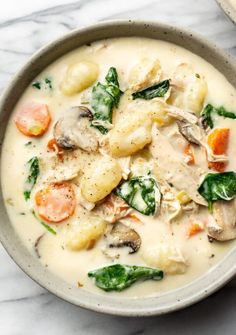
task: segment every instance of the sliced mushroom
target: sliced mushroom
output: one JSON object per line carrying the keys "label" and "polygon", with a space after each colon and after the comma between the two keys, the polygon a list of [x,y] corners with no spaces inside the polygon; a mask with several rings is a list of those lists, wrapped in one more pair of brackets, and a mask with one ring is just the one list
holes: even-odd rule
{"label": "sliced mushroom", "polygon": [[133,229],[123,224],[124,223],[117,222],[112,229],[109,236],[109,247],[118,247],[118,248],[126,246],[131,248],[130,253],[129,251],[130,254],[134,253],[138,251],[141,245],[141,239],[138,233]]}
{"label": "sliced mushroom", "polygon": [[34,244],[34,249],[36,254],[38,258],[41,258],[41,256],[39,252],[39,246],[41,241],[45,234],[43,234],[39,236],[36,240]]}
{"label": "sliced mushroom", "polygon": [[216,201],[213,205],[213,216],[211,221],[208,226],[208,235],[213,238],[219,241],[224,241],[231,240],[236,238],[236,199],[234,199],[230,201]]}
{"label": "sliced mushroom", "polygon": [[175,107],[169,107],[167,110],[169,115],[177,119],[177,123],[179,131],[186,140],[191,143],[201,146],[206,149],[207,157],[209,162],[227,162],[229,158],[225,155],[215,155],[210,148],[207,143],[206,135],[203,130],[199,125],[199,120],[195,115],[191,113]]}
{"label": "sliced mushroom", "polygon": [[197,145],[201,145],[202,139],[203,141],[203,136],[201,128],[195,124],[192,124],[185,120],[180,121],[179,119],[177,122],[177,123],[179,131],[185,139],[189,142]]}
{"label": "sliced mushroom", "polygon": [[95,128],[91,127],[91,123],[93,116],[91,112],[87,107],[81,106],[77,106],[71,108],[67,113],[67,115],[58,120],[54,127],[54,137],[59,147],[66,149],[73,149],[80,148],[84,150],[90,152],[98,150],[98,133]]}

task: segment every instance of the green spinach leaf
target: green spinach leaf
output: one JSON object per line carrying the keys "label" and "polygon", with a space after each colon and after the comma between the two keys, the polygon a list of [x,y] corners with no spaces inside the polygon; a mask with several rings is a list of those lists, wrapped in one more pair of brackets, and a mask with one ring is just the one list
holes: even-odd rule
{"label": "green spinach leaf", "polygon": [[219,106],[221,107],[217,108],[217,114],[220,116],[222,116],[226,118],[236,119],[236,114],[232,112],[227,111],[223,106]]}
{"label": "green spinach leaf", "polygon": [[139,266],[133,266],[127,265],[115,264],[110,266],[105,267],[89,272],[88,275],[91,278],[95,278],[95,284],[101,289],[108,291],[121,291],[129,287],[137,281],[140,280],[146,280],[151,279],[157,281],[163,279],[164,275],[162,270],[147,267]]}
{"label": "green spinach leaf", "polygon": [[107,83],[110,84],[112,84],[118,87],[119,87],[118,77],[117,70],[113,67],[111,67],[108,72],[105,78]]}
{"label": "green spinach leaf", "polygon": [[134,177],[126,181],[122,184],[116,190],[117,195],[121,197],[125,201],[127,202],[129,206],[135,209],[141,213],[145,215],[153,215],[156,213],[157,209],[160,205],[161,198],[161,194],[159,189],[156,183],[155,179],[149,176],[137,176],[139,177]]}
{"label": "green spinach leaf", "polygon": [[164,97],[167,92],[169,89],[170,84],[170,80],[165,80],[155,85],[145,89],[141,91],[136,92],[132,94],[133,99],[141,98],[142,99],[149,100],[158,97]]}
{"label": "green spinach leaf", "polygon": [[27,162],[26,166],[28,169],[28,175],[25,183],[24,192],[24,196],[25,200],[29,200],[30,198],[31,192],[37,180],[39,173],[40,173],[39,162],[38,158],[36,156],[32,158]]}
{"label": "green spinach leaf", "polygon": [[41,90],[43,88],[47,90],[48,89],[52,90],[53,88],[52,84],[52,80],[50,78],[46,77],[46,78],[39,80],[37,80],[32,83],[32,87],[37,88],[35,89]]}
{"label": "green spinach leaf", "polygon": [[236,173],[231,171],[230,172],[216,173],[210,173],[206,175],[203,181],[198,189],[198,191],[208,202],[208,207],[211,212],[212,210],[212,205],[214,201],[219,200],[225,200],[227,201],[233,199],[236,195]]}
{"label": "green spinach leaf", "polygon": [[45,78],[44,81],[46,85],[47,85],[50,90],[52,90],[53,89],[52,84],[52,80],[48,78]]}
{"label": "green spinach leaf", "polygon": [[39,81],[35,81],[32,83],[32,87],[37,88],[35,89],[41,90],[41,82]]}
{"label": "green spinach leaf", "polygon": [[[112,114],[113,108],[118,106],[119,102],[122,92],[119,87],[118,77],[116,69],[113,67],[111,67],[108,72],[105,78],[107,83],[103,84],[99,82],[93,87],[92,92],[91,105],[94,118],[94,122],[91,124],[98,129],[103,134],[107,134],[109,126],[112,122]],[[97,121],[101,121],[101,124],[96,125]]]}
{"label": "green spinach leaf", "polygon": [[223,117],[227,118],[236,119],[236,114],[232,112],[227,111],[223,106],[217,107],[212,106],[214,105],[208,104],[204,107],[204,108],[201,114],[201,121],[204,127],[205,128],[209,127],[212,129],[214,126],[213,115],[216,114]]}
{"label": "green spinach leaf", "polygon": [[43,221],[39,220],[39,219],[36,215],[34,211],[32,211],[33,216],[34,216],[41,225],[45,227],[44,228],[48,230],[48,231],[54,235],[55,235],[57,234],[55,230],[45,223]]}

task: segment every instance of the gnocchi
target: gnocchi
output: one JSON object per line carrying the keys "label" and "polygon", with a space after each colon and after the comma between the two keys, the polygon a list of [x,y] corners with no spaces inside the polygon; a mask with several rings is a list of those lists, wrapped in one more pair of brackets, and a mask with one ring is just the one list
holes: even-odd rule
{"label": "gnocchi", "polygon": [[162,71],[161,68],[160,63],[158,59],[155,59],[143,58],[136,64],[131,68],[129,75],[129,79],[128,80],[132,91],[138,91],[151,85],[157,83],[160,79]]}
{"label": "gnocchi", "polygon": [[187,263],[179,247],[177,247],[165,244],[161,245],[144,249],[143,250],[142,257],[146,264],[150,266],[159,268],[164,270],[165,273],[173,275],[174,274],[182,274],[186,272],[187,268]]}
{"label": "gnocchi", "polygon": [[97,64],[93,62],[89,61],[83,61],[76,63],[69,66],[66,72],[65,76],[61,85],[61,89],[64,94],[69,96],[80,92],[84,90],[93,84],[97,79],[99,73],[99,69]]}
{"label": "gnocchi", "polygon": [[104,233],[106,229],[107,225],[106,221],[98,217],[94,216],[90,216],[87,220],[83,220],[79,222],[76,228],[73,228],[73,231],[68,233],[66,244],[67,248],[68,248],[73,251],[78,251],[84,249],[89,249],[93,247],[96,242]]}
{"label": "gnocchi", "polygon": [[111,130],[109,138],[109,143],[111,154],[115,157],[120,157],[127,156],[131,155],[140,150],[146,145],[151,142],[151,135],[152,121],[147,114],[130,114],[125,118]]}
{"label": "gnocchi", "polygon": [[122,170],[119,163],[113,158],[108,156],[104,156],[92,164],[91,164],[90,168],[86,171],[81,180],[81,192],[85,199],[90,202],[95,203],[104,198],[118,185],[122,177]]}
{"label": "gnocchi", "polygon": [[159,98],[154,98],[154,99],[146,101],[139,100],[129,104],[129,109],[131,113],[140,114],[147,114],[148,117],[154,122],[156,122],[159,127],[162,127],[170,125],[174,120],[168,113],[168,106],[165,101]]}
{"label": "gnocchi", "polygon": [[170,97],[167,102],[169,103],[183,109],[189,110],[193,112],[197,115],[199,115],[203,107],[203,104],[208,91],[207,83],[203,76],[193,71],[192,67],[185,63],[181,63],[177,68],[173,76],[173,83]]}

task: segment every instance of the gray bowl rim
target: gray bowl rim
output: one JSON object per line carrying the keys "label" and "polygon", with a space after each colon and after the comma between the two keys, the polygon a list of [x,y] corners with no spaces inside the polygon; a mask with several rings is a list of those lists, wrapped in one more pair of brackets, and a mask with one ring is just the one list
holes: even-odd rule
{"label": "gray bowl rim", "polygon": [[[0,241],[9,255],[15,262],[27,275],[41,286],[58,297],[77,306],[94,311],[113,315],[137,317],[161,315],[185,308],[205,298],[226,284],[236,274],[236,264],[234,260],[236,256],[236,247],[232,248],[221,261],[211,268],[204,274],[187,285],[157,296],[138,299],[112,297],[108,295],[101,295],[79,289],[65,282],[48,271],[26,248],[13,228],[8,217],[3,199],[1,186],[0,193]],[[1,98],[0,105],[0,146],[2,146],[7,122],[14,106],[29,83],[48,65],[61,56],[81,45],[101,39],[126,36],[132,36],[147,37],[170,42],[190,50],[210,62],[213,60],[214,66],[224,74],[229,81],[236,87],[236,64],[233,58],[214,44],[194,32],[159,22],[135,20],[109,20],[74,30],[51,42],[32,55],[26,63],[12,79]],[[68,41],[77,42],[78,37],[82,41],[78,44],[68,48]],[[59,55],[53,57],[49,56],[56,51]]]}

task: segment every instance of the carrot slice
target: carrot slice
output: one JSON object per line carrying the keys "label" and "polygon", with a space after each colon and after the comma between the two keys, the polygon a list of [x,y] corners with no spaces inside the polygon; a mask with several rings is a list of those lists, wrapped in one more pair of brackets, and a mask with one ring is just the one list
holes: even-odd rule
{"label": "carrot slice", "polygon": [[53,137],[52,139],[48,141],[47,146],[48,150],[56,153],[58,158],[58,159],[63,160],[63,155],[64,153],[62,148],[58,146],[58,145],[55,139]]}
{"label": "carrot slice", "polygon": [[204,230],[205,226],[205,223],[202,221],[195,219],[190,219],[189,222],[189,226],[187,230],[187,236],[188,238],[191,237]]}
{"label": "carrot slice", "polygon": [[209,168],[214,170],[218,172],[224,172],[226,167],[226,163],[224,162],[208,162],[208,166]]}
{"label": "carrot slice", "polygon": [[17,112],[15,118],[15,123],[17,127],[20,132],[27,136],[34,137],[38,137],[43,135],[47,130],[51,121],[51,117],[47,105],[39,102],[31,101],[22,106]]}
{"label": "carrot slice", "polygon": [[132,220],[137,222],[138,223],[143,223],[135,214],[131,213],[126,216],[126,217]]}
{"label": "carrot slice", "polygon": [[[228,147],[230,131],[230,129],[226,128],[216,128],[209,134],[208,139],[208,144],[211,149],[213,153],[213,154],[220,155],[226,154]],[[219,172],[223,172],[224,171],[226,167],[226,163],[224,162],[208,162],[208,167],[215,170]]]}
{"label": "carrot slice", "polygon": [[192,165],[195,164],[195,160],[194,156],[193,151],[190,144],[187,144],[184,149],[184,154],[186,158],[186,162],[188,165]]}
{"label": "carrot slice", "polygon": [[76,199],[74,191],[72,185],[65,182],[60,184],[54,184],[56,183],[51,184],[45,188],[38,191],[35,196],[35,201],[37,206],[37,210],[38,214],[42,219],[52,223],[59,223],[65,220],[71,216],[74,212],[76,204]]}

